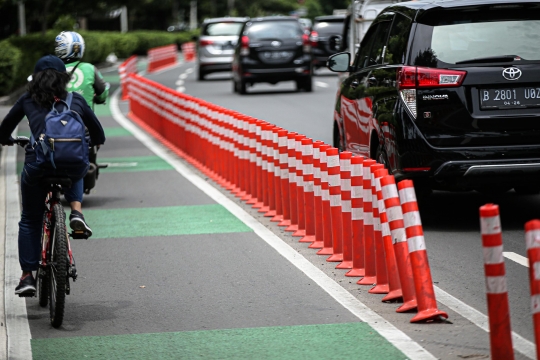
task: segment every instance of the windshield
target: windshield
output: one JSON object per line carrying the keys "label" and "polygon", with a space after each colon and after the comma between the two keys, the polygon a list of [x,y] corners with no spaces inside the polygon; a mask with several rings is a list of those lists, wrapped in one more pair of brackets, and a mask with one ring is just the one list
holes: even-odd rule
{"label": "windshield", "polygon": [[266,22],[253,23],[248,30],[247,34],[251,40],[278,39],[288,39],[292,38],[299,39],[303,34],[300,26],[297,21],[271,21]]}
{"label": "windshield", "polygon": [[204,30],[202,35],[215,36],[238,36],[240,31],[243,24],[236,22],[225,22],[221,23],[212,23],[208,24]]}
{"label": "windshield", "polygon": [[439,61],[454,64],[461,61],[505,55],[515,55],[520,57],[524,60],[540,60],[540,20],[529,20],[527,21],[501,21],[445,25],[433,27],[431,46],[432,51]]}

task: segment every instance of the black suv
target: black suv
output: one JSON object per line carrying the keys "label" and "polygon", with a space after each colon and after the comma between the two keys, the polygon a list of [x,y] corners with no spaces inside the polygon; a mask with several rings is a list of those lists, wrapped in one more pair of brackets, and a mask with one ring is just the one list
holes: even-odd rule
{"label": "black suv", "polygon": [[349,53],[333,54],[328,61],[329,70],[351,73],[340,86],[334,113],[334,145],[377,160],[385,165],[398,179],[413,179],[420,188],[447,190],[471,190],[501,192],[514,188],[518,193],[538,193],[540,189],[540,40],[540,3],[535,1],[452,0],[405,2],[388,7],[377,17],[363,39],[351,66]]}
{"label": "black suv", "polygon": [[312,70],[309,37],[303,30],[301,25],[296,18],[275,16],[250,19],[242,28],[240,39],[236,47],[232,64],[234,91],[242,94],[246,94],[246,86],[261,82],[274,84],[278,82],[292,80],[296,81],[298,90],[312,91]]}
{"label": "black suv", "polygon": [[335,45],[330,42],[332,37],[341,36],[343,31],[344,25],[345,15],[329,15],[325,16],[320,16],[315,18],[313,24],[310,36],[311,50],[313,58],[313,65],[315,69],[326,66],[326,62],[329,56],[336,53]]}

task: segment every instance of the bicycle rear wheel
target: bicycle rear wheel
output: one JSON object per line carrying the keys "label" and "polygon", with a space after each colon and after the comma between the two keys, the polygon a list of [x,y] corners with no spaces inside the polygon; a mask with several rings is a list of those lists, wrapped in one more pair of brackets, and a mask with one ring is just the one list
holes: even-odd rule
{"label": "bicycle rear wheel", "polygon": [[61,204],[55,204],[53,208],[53,228],[52,245],[48,257],[49,265],[48,270],[49,300],[50,320],[53,327],[60,327],[63,321],[64,314],[66,290],[68,273],[67,272],[67,235],[65,223],[65,213]]}

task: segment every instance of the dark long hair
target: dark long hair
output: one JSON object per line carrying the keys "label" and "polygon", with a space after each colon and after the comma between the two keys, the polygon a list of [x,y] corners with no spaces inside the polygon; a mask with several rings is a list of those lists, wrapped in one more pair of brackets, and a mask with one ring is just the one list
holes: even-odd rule
{"label": "dark long hair", "polygon": [[70,79],[70,74],[66,72],[60,72],[53,69],[47,69],[33,75],[32,79],[29,83],[27,89],[33,100],[44,108],[50,108],[55,100],[54,97],[65,99],[67,94],[66,87]]}

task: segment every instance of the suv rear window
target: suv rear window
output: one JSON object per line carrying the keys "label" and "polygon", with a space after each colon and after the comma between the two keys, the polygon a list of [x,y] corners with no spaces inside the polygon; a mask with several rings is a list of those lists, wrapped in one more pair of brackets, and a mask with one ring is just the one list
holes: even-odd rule
{"label": "suv rear window", "polygon": [[301,38],[303,34],[300,24],[296,21],[269,21],[265,22],[257,22],[252,24],[247,31],[247,36],[252,40],[279,39],[292,39]]}
{"label": "suv rear window", "polygon": [[327,22],[327,21],[316,23],[313,28],[313,30],[317,31],[319,34],[330,33],[334,34],[335,33],[341,34],[342,30],[344,26],[344,22],[342,19],[341,21],[337,21]]}
{"label": "suv rear window", "polygon": [[206,26],[203,30],[202,35],[211,36],[230,36],[239,35],[239,33],[243,24],[236,22],[222,22],[220,23],[211,23]]}
{"label": "suv rear window", "polygon": [[518,10],[495,8],[478,8],[477,11],[464,12],[446,11],[441,11],[425,15],[421,20],[415,36],[414,54],[422,53],[423,60],[418,57],[416,63],[426,61],[427,49],[431,58],[431,64],[423,64],[434,66],[436,60],[443,63],[438,65],[451,64],[485,58],[510,55],[518,56],[525,60],[540,60],[540,12],[539,8],[527,9],[522,8]]}

